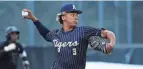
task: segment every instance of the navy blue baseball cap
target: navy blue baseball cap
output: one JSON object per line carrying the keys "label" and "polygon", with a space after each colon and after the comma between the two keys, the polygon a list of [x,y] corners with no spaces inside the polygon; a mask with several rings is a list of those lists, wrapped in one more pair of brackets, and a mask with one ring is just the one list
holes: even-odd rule
{"label": "navy blue baseball cap", "polygon": [[67,4],[62,7],[60,12],[62,13],[65,12],[76,12],[78,14],[84,13],[80,10],[77,10],[75,6],[76,5],[71,4]]}

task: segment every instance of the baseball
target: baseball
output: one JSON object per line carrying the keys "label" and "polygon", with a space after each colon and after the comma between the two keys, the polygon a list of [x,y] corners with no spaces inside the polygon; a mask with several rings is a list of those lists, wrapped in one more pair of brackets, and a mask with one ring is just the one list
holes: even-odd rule
{"label": "baseball", "polygon": [[22,11],[22,15],[23,17],[28,16],[28,12],[26,12]]}

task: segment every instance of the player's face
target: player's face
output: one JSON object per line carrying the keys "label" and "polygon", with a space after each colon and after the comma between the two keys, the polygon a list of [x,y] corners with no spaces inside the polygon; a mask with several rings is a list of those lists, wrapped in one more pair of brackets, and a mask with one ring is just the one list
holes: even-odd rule
{"label": "player's face", "polygon": [[18,39],[18,33],[14,32],[10,34],[11,40],[12,42],[16,42]]}
{"label": "player's face", "polygon": [[66,13],[64,16],[64,20],[66,24],[67,22],[67,25],[72,26],[76,26],[78,22],[78,14],[75,12],[68,12],[70,13]]}

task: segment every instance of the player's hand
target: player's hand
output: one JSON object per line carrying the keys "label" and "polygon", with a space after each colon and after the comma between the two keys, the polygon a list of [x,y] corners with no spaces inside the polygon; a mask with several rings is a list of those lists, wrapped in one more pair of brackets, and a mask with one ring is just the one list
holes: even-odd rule
{"label": "player's hand", "polygon": [[111,53],[112,50],[114,46],[112,43],[107,43],[106,45],[106,49],[107,53]]}
{"label": "player's hand", "polygon": [[28,16],[25,16],[22,18],[27,19],[31,19],[34,23],[34,21],[38,20],[32,13],[32,11],[28,9],[24,9],[21,11],[28,12]]}
{"label": "player's hand", "polygon": [[30,69],[30,66],[26,64],[25,66],[24,64],[24,69]]}

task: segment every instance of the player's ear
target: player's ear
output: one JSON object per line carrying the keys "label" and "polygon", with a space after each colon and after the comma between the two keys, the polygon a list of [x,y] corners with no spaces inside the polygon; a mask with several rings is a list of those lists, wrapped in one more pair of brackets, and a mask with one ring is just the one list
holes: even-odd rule
{"label": "player's ear", "polygon": [[62,16],[61,17],[63,21],[66,19],[66,16],[64,15]]}

